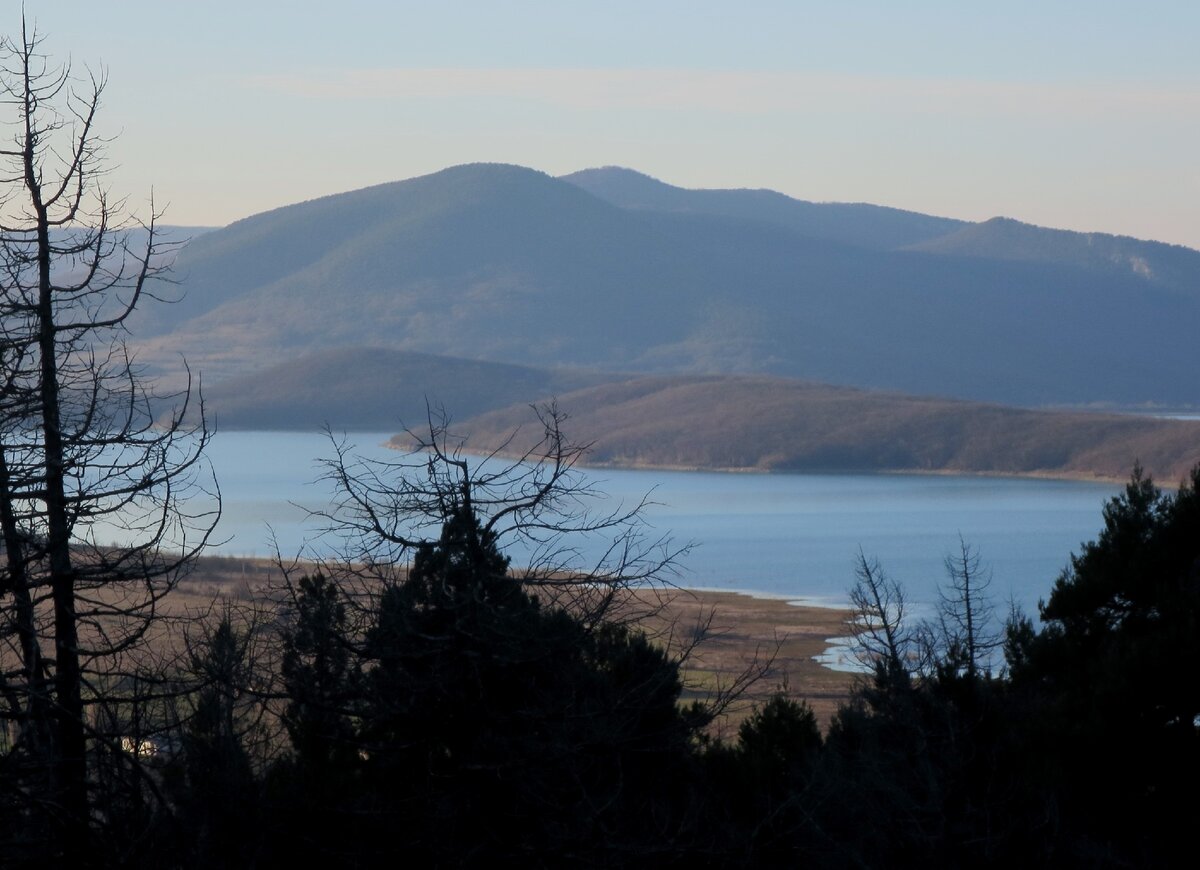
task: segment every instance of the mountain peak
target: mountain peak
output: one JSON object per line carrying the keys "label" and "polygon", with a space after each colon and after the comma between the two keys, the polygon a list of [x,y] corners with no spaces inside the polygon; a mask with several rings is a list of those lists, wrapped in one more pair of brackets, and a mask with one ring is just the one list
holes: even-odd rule
{"label": "mountain peak", "polygon": [[409,180],[411,181],[464,178],[472,180],[487,179],[532,179],[551,180],[551,176],[542,171],[516,164],[496,162],[473,162],[454,165],[432,173]]}
{"label": "mountain peak", "polygon": [[575,183],[591,179],[622,180],[646,182],[673,187],[650,175],[631,168],[611,164],[598,167],[587,168],[559,177],[563,180]]}
{"label": "mountain peak", "polygon": [[685,197],[689,191],[666,183],[651,176],[629,168],[611,165],[581,170],[561,177],[560,179],[614,204],[627,208],[676,210],[679,206],[680,197]]}

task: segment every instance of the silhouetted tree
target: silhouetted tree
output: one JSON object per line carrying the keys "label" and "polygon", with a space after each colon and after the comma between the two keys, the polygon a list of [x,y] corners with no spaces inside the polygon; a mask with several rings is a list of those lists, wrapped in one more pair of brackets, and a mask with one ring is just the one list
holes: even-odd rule
{"label": "silhouetted tree", "polygon": [[791,866],[810,864],[813,851],[823,845],[821,829],[815,818],[824,799],[818,793],[817,773],[822,762],[823,742],[814,714],[807,705],[778,692],[740,724],[736,744],[712,743],[707,747],[705,761],[711,780],[710,786],[714,799],[708,811],[715,817],[709,824],[720,830],[718,844],[724,866]]}
{"label": "silhouetted tree", "polygon": [[922,667],[922,658],[928,650],[921,633],[910,621],[904,588],[887,574],[876,558],[868,558],[860,549],[855,570],[856,581],[849,594],[857,630],[854,649],[859,663],[874,675],[877,686],[898,689],[909,686],[911,674]]}
{"label": "silhouetted tree", "polygon": [[227,866],[250,866],[262,843],[260,776],[250,752],[261,739],[262,709],[252,687],[261,677],[257,660],[257,623],[226,605],[215,619],[203,624],[188,641],[189,677],[181,725],[175,736],[178,745],[164,747],[165,779],[171,791],[178,832],[177,847],[184,852],[175,862],[188,867]]}
{"label": "silhouetted tree", "polygon": [[[342,488],[348,535],[356,551],[292,587],[283,664],[294,758],[277,768],[277,783],[306,785],[317,768],[326,768],[336,804],[300,832],[286,825],[304,798],[283,788],[276,816],[283,841],[295,841],[337,863],[373,863],[401,853],[413,860],[444,865],[516,856],[539,863],[607,863],[679,857],[693,840],[698,807],[696,741],[711,712],[698,705],[680,706],[680,663],[630,624],[624,588],[664,562],[646,555],[635,528],[636,510],[592,518],[581,507],[586,492],[571,470],[579,451],[562,440],[557,410],[546,415],[545,465],[499,462],[475,466],[446,446],[436,426],[428,455],[365,467],[341,451],[331,467]],[[562,536],[617,529],[619,556],[580,572],[559,560],[569,549]],[[504,536],[522,541],[531,566],[515,570],[500,546]],[[436,539],[419,537],[436,523]]]}
{"label": "silhouetted tree", "polygon": [[1138,468],[1123,493],[1105,505],[1103,531],[1071,561],[1040,610],[1045,626],[1039,634],[1027,620],[1010,629],[1008,651],[1014,686],[1037,713],[1030,719],[1029,752],[1039,759],[1042,781],[1056,794],[1065,834],[1076,838],[1076,851],[1092,860],[1158,865],[1190,859],[1190,824],[1200,806],[1194,786],[1200,773],[1200,684],[1191,672],[1200,652],[1200,466],[1174,495],[1163,492]]}
{"label": "silhouetted tree", "polygon": [[[54,66],[41,51],[41,38],[23,23],[20,34],[0,40],[0,93],[12,139],[0,152],[0,354],[0,528],[5,552],[0,584],[0,713],[6,725],[0,770],[5,789],[22,806],[16,826],[33,850],[79,863],[86,859],[94,808],[88,757],[120,746],[122,731],[100,732],[98,724],[126,722],[140,699],[126,694],[134,686],[150,691],[136,656],[149,635],[160,629],[158,604],[211,531],[218,511],[215,488],[196,489],[201,451],[208,437],[202,426],[189,434],[180,425],[188,393],[174,397],[177,411],[160,419],[123,344],[124,326],[133,310],[150,296],[149,283],[163,268],[165,251],[154,222],[132,229],[118,221],[119,210],[102,187],[102,141],[95,128],[104,76],[77,76],[70,65]],[[131,780],[140,779],[138,754],[107,752],[107,758],[121,759]]]}
{"label": "silhouetted tree", "polygon": [[1043,860],[1044,828],[1037,827],[1038,808],[1024,779],[1029,769],[1021,756],[1021,730],[1008,720],[1013,705],[1005,683],[990,672],[989,655],[996,642],[986,599],[987,577],[973,548],[961,541],[959,552],[946,559],[948,585],[941,590],[936,620],[912,624],[905,620],[903,591],[875,563],[860,556],[859,581],[851,597],[860,610],[862,660],[874,668],[832,722],[813,788],[820,808],[811,827],[821,835],[812,839],[814,854],[833,867],[858,862],[871,866],[906,866],[919,862],[945,866],[1005,866]]}
{"label": "silhouetted tree", "polygon": [[960,535],[958,551],[944,559],[948,582],[940,587],[937,632],[943,651],[943,667],[957,668],[973,679],[993,665],[992,656],[1002,643],[1001,633],[994,622],[993,609],[988,594],[991,583],[991,571],[982,564],[978,550],[970,545]]}
{"label": "silhouetted tree", "polygon": [[288,702],[284,720],[298,764],[308,776],[314,777],[313,787],[319,791],[329,787],[333,778],[356,759],[357,750],[351,718],[361,697],[361,678],[358,670],[359,660],[348,632],[346,605],[334,584],[321,574],[301,577],[293,621],[285,630],[281,675]]}

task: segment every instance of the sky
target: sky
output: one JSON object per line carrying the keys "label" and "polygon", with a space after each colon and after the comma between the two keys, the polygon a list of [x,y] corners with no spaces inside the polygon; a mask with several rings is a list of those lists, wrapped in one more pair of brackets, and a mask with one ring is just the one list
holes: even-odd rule
{"label": "sky", "polygon": [[[870,202],[973,221],[1001,215],[1051,227],[1122,234],[1200,247],[1200,2],[921,2],[720,2],[660,0],[589,2],[414,2],[207,0],[204,4],[131,1],[25,0],[50,57],[108,75],[98,130],[110,138],[108,186],[137,206],[153,195],[175,225],[222,225],[269,208],[476,161],[515,163],[558,175],[593,166],[624,165],[683,187],[766,187],[806,200]],[[0,0],[0,31],[19,35],[22,3]]]}

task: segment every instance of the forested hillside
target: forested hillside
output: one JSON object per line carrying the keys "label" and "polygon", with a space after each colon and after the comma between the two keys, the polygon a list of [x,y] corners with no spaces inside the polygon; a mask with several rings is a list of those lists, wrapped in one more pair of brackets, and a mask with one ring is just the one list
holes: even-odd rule
{"label": "forested hillside", "polygon": [[325,427],[387,431],[403,426],[421,427],[431,414],[450,413],[457,420],[515,404],[521,406],[606,381],[619,375],[579,370],[539,368],[417,353],[374,347],[352,347],[316,351],[255,373],[230,378],[205,391],[207,410],[222,430],[242,429],[315,431]]}
{"label": "forested hillside", "polygon": [[180,303],[147,315],[136,325],[142,361],[161,371],[177,370],[180,349],[212,384],[327,347],[374,346],[518,364],[651,372],[767,373],[828,383],[1021,404],[1200,404],[1195,378],[1200,354],[1189,327],[1200,318],[1197,252],[1106,236],[1055,233],[1025,226],[1015,236],[1004,223],[976,226],[880,207],[801,203],[766,191],[681,191],[646,179],[603,171],[561,180],[518,166],[477,164],[285,207],[251,217],[195,239],[177,258]]}
{"label": "forested hillside", "polygon": [[[865,391],[759,376],[655,376],[602,384],[559,396],[558,405],[571,416],[571,430],[592,444],[589,462],[622,466],[772,471],[869,471],[971,473],[1122,479],[1138,461],[1162,480],[1181,481],[1200,459],[1200,422],[1101,414],[1025,410],[989,404]],[[474,449],[490,450],[506,442],[518,428],[535,438],[539,433],[532,411],[524,404],[458,422]]]}

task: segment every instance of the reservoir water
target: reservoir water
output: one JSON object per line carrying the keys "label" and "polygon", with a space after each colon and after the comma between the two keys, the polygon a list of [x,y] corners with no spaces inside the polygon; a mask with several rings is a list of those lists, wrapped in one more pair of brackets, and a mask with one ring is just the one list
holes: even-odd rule
{"label": "reservoir water", "polygon": [[[654,502],[645,512],[650,534],[670,534],[677,543],[695,543],[680,563],[676,582],[681,586],[728,589],[826,604],[844,604],[860,548],[906,586],[910,600],[925,606],[937,600],[937,585],[945,579],[944,557],[959,547],[959,536],[979,551],[984,566],[992,572],[991,599],[1003,613],[1012,599],[1032,615],[1074,550],[1100,532],[1102,505],[1121,488],[1110,484],[1006,478],[839,474],[741,474],[597,469],[584,472],[594,487],[607,496],[596,509],[634,503],[649,491]],[[334,454],[328,437],[315,433],[229,432],[215,436],[207,453],[218,475],[224,501],[216,551],[232,555],[271,555],[273,537],[284,556],[296,555],[306,544],[320,552],[324,544],[313,540],[317,530],[303,508],[327,505],[329,485],[314,483],[322,471],[316,461]],[[381,446],[388,433],[353,433],[347,438],[364,458],[396,459],[398,454]]]}

